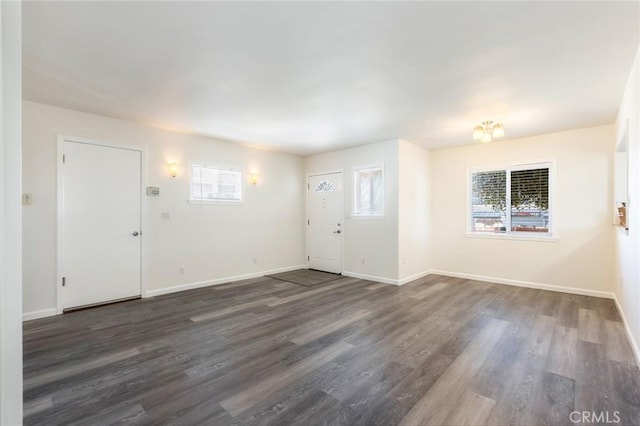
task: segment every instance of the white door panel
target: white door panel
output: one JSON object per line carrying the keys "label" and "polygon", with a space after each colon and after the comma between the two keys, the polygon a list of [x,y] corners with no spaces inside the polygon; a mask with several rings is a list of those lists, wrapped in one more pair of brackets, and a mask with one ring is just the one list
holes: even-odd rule
{"label": "white door panel", "polygon": [[138,296],[141,292],[141,152],[132,150],[68,141],[63,142],[64,162],[62,166],[62,274],[65,278],[61,301],[64,309]]}
{"label": "white door panel", "polygon": [[342,237],[343,233],[342,220],[342,202],[343,198],[342,181],[342,172],[313,176],[309,178],[309,260],[309,268],[336,273],[342,273]]}

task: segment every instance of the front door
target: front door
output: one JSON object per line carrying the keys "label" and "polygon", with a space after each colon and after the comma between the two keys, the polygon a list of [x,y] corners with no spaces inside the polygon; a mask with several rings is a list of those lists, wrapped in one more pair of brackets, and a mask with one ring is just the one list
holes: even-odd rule
{"label": "front door", "polygon": [[59,284],[61,309],[68,309],[141,296],[141,225],[142,151],[64,140],[61,168],[61,236],[61,274],[63,278]]}
{"label": "front door", "polygon": [[308,247],[309,256],[308,263],[309,268],[334,273],[342,273],[342,248],[343,226],[342,206],[343,198],[342,172],[333,173],[310,176],[308,184],[308,210],[309,214],[308,223],[308,236],[309,240]]}

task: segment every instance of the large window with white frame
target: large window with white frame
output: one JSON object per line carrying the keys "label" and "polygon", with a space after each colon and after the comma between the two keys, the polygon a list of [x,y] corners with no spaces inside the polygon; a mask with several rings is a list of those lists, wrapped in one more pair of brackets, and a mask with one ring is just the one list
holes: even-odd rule
{"label": "large window with white frame", "polygon": [[553,184],[554,168],[552,162],[530,164],[516,164],[505,167],[470,171],[470,205],[469,234],[480,235],[531,236],[549,237],[553,235],[552,227],[553,221]]}
{"label": "large window with white frame", "polygon": [[242,171],[238,169],[208,165],[201,163],[192,163],[190,173],[190,201],[199,202],[237,202],[242,201]]}
{"label": "large window with white frame", "polygon": [[354,216],[384,216],[384,169],[382,165],[378,166],[363,167],[354,169]]}

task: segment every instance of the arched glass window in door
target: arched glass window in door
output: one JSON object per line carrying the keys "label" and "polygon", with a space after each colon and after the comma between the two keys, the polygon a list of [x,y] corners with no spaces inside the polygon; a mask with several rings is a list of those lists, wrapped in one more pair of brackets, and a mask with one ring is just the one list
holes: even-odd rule
{"label": "arched glass window in door", "polygon": [[333,192],[335,189],[333,183],[327,180],[321,180],[317,185],[315,189],[315,192]]}

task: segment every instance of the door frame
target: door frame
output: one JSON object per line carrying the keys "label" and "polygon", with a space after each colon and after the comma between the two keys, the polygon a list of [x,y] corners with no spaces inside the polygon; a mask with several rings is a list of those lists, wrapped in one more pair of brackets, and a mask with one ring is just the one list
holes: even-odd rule
{"label": "door frame", "polygon": [[310,255],[309,215],[310,211],[309,206],[310,182],[310,178],[314,176],[318,176],[330,174],[340,173],[341,175],[342,198],[341,199],[340,214],[342,222],[341,243],[341,270],[340,274],[343,274],[345,270],[345,258],[344,243],[346,230],[344,210],[345,200],[345,188],[344,175],[345,177],[344,169],[337,169],[335,170],[307,173],[306,178],[307,189],[305,195],[305,214],[307,219],[306,230],[306,254],[307,259],[305,260],[306,268],[309,269]]}
{"label": "door frame", "polygon": [[141,147],[95,140],[87,138],[70,136],[58,133],[57,138],[56,181],[57,201],[56,269],[56,280],[55,284],[56,292],[56,314],[63,314],[62,292],[61,289],[63,273],[63,219],[64,215],[63,202],[64,195],[63,186],[63,167],[64,141],[140,152],[141,156],[140,185],[140,195],[141,199],[140,214],[140,230],[142,239],[141,243],[140,264],[140,291],[141,297],[146,297],[147,285],[147,225],[146,221],[147,213],[147,200],[145,194],[145,190],[147,182],[147,160],[146,149]]}

